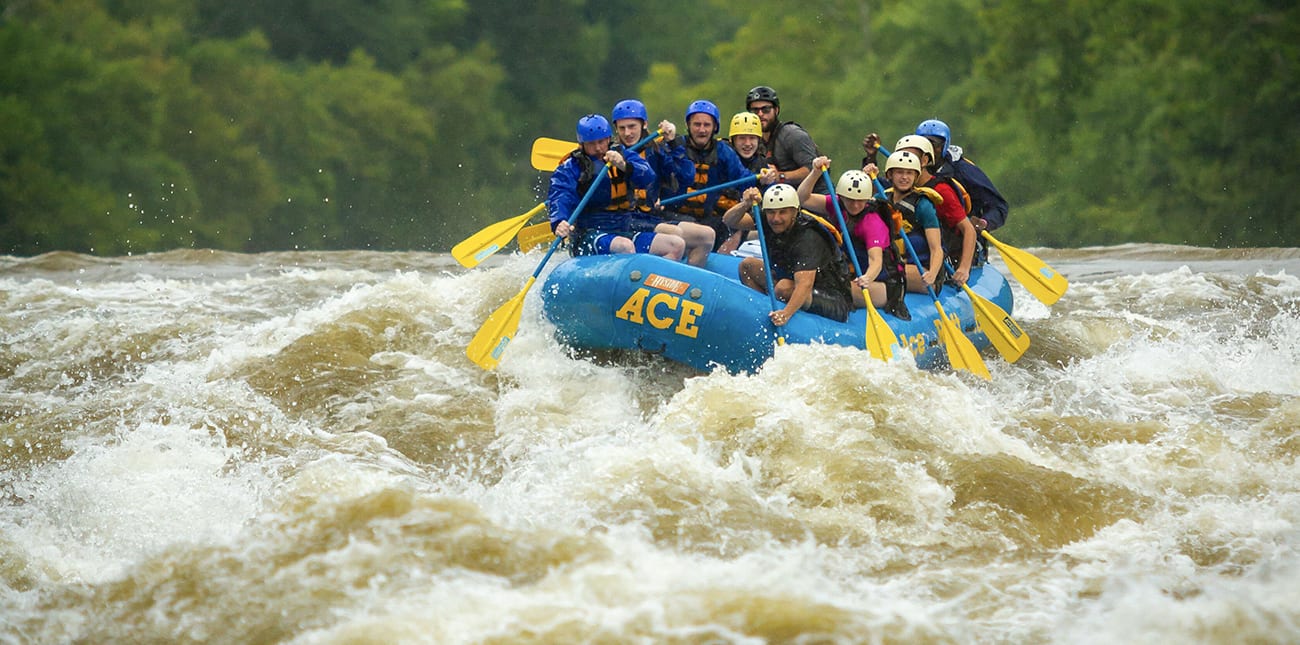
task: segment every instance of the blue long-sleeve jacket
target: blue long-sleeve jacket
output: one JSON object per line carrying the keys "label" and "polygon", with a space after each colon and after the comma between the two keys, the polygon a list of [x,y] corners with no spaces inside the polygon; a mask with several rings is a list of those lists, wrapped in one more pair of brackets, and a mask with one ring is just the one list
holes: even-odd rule
{"label": "blue long-sleeve jacket", "polygon": [[997,229],[1005,223],[1009,210],[1009,204],[982,170],[972,162],[962,157],[959,148],[954,151],[952,145],[947,154],[949,162],[945,165],[951,167],[953,176],[965,187],[971,199],[972,207],[969,215],[986,219],[990,231]]}
{"label": "blue long-sleeve jacket", "polygon": [[[741,161],[738,155],[728,142],[716,139],[713,144],[717,159],[708,165],[705,183],[701,184],[698,175],[698,165],[703,165],[710,156],[710,151],[702,151],[688,146],[687,155],[692,162],[691,181],[682,187],[681,193],[693,186],[695,190],[753,176]],[[704,218],[719,217],[715,210],[717,202],[722,195],[722,191],[714,191],[707,194],[701,203],[692,199],[678,204],[677,208],[680,212]]]}
{"label": "blue long-sleeve jacket", "polygon": [[[552,174],[547,197],[548,217],[553,231],[560,221],[568,221],[584,195],[579,189],[579,181],[582,175],[582,165],[571,155],[563,161]],[[595,192],[573,224],[577,228],[617,231],[627,230],[630,212],[626,210],[610,210],[612,186],[607,172],[590,188]],[[637,154],[625,155],[629,189],[649,189],[656,181],[656,177],[646,160]],[[589,161],[598,169],[604,165],[604,160],[588,156]]]}
{"label": "blue long-sleeve jacket", "polygon": [[648,146],[642,153],[656,176],[654,186],[646,190],[646,203],[651,206],[658,200],[678,195],[691,185],[694,178],[694,165],[687,156],[685,149],[680,137],[672,142],[664,142]]}

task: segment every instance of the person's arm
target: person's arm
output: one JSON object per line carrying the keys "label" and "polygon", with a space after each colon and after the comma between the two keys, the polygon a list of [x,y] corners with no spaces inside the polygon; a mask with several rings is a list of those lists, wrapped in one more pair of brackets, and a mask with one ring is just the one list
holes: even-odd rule
{"label": "person's arm", "polygon": [[567,237],[570,228],[567,221],[578,203],[577,190],[577,177],[574,173],[577,164],[567,158],[552,174],[550,181],[547,200],[548,218],[553,232],[560,237]]}
{"label": "person's arm", "polygon": [[741,198],[737,203],[727,210],[723,217],[724,224],[733,231],[752,230],[757,227],[752,218],[752,207],[761,200],[761,194],[757,188],[750,187],[744,191]]}
{"label": "person's arm", "polygon": [[810,168],[806,167],[799,167],[792,170],[782,171],[778,173],[778,181],[796,186],[804,180],[811,172]]}
{"label": "person's arm", "polygon": [[941,234],[938,227],[932,228],[925,228],[924,233],[930,253],[929,260],[929,267],[922,276],[922,280],[928,285],[933,286],[938,276],[944,260],[944,254],[941,243]]}
{"label": "person's arm", "polygon": [[975,246],[977,232],[968,218],[963,218],[957,227],[962,240],[962,247],[961,256],[957,267],[954,272],[953,277],[959,284],[965,284],[969,277]]}
{"label": "person's arm", "polygon": [[824,173],[825,169],[830,165],[831,160],[824,156],[818,156],[812,162],[812,169],[800,182],[797,188],[797,196],[802,207],[822,215],[827,214],[825,196],[819,194],[813,198],[813,189]]}
{"label": "person's arm", "polygon": [[796,271],[793,276],[794,286],[792,293],[784,308],[770,314],[774,324],[781,326],[787,323],[794,314],[802,308],[804,304],[810,301],[816,276],[816,270]]}
{"label": "person's arm", "polygon": [[922,227],[930,254],[929,259],[929,268],[922,275],[922,280],[928,285],[933,285],[938,276],[945,256],[942,247],[941,240],[940,225],[934,205],[929,199],[925,198],[918,201],[916,213],[918,221]]}
{"label": "person's arm", "polygon": [[875,280],[883,268],[883,250],[878,247],[867,248],[867,265],[866,269],[861,277],[864,283],[861,287],[865,288],[865,285]]}
{"label": "person's arm", "polygon": [[797,186],[811,171],[813,161],[817,155],[817,149],[810,134],[800,126],[782,128],[781,134],[786,137],[793,162],[799,166],[794,169],[783,171],[786,176],[785,181]]}
{"label": "person's arm", "polygon": [[658,178],[654,171],[641,154],[633,153],[623,156],[624,165],[619,169],[628,174],[631,185],[638,188],[648,188],[654,185]]}

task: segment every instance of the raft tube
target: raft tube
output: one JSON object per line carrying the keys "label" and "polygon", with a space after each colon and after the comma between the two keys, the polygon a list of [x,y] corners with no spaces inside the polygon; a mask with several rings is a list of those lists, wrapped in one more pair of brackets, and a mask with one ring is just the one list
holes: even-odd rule
{"label": "raft tube", "polygon": [[[574,348],[639,350],[662,355],[666,358],[708,372],[720,366],[733,373],[753,372],[773,355],[777,334],[768,317],[771,307],[768,296],[742,285],[738,279],[739,257],[711,253],[705,269],[647,254],[621,254],[570,258],[554,268],[546,278],[541,290],[544,314],[557,328],[560,341]],[[909,293],[904,297],[912,319],[906,322],[881,310],[881,315],[894,332],[902,350],[911,352],[920,368],[927,369],[948,365],[944,350],[939,346],[936,325],[938,314],[930,295]],[[866,309],[856,309],[844,323],[800,311],[781,330],[787,343],[826,343],[865,349]],[[980,351],[990,346],[989,339],[977,328],[970,299],[958,287],[946,286],[938,295],[947,314],[958,317],[961,330]],[[1011,288],[1002,274],[987,264],[971,269],[968,287],[1010,313],[1013,307]]]}

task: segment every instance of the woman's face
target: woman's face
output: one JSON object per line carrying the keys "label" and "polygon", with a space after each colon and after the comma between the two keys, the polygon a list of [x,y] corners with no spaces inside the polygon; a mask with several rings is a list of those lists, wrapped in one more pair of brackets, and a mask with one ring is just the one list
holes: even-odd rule
{"label": "woman's face", "polygon": [[919,174],[915,170],[904,168],[894,168],[889,171],[889,178],[891,182],[899,191],[904,192],[912,189]]}
{"label": "woman's face", "polygon": [[869,200],[860,199],[842,198],[846,211],[846,215],[857,216],[861,215],[867,207]]}
{"label": "woman's face", "polygon": [[731,139],[733,146],[740,155],[745,158],[752,158],[758,149],[759,137],[755,135],[742,135],[738,134]]}

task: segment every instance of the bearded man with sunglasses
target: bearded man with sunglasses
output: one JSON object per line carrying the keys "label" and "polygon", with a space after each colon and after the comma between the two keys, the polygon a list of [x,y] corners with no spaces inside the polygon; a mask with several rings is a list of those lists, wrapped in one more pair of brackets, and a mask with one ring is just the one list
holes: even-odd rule
{"label": "bearded man with sunglasses", "polygon": [[[820,154],[810,134],[796,122],[781,122],[780,117],[780,100],[775,90],[768,86],[757,86],[750,90],[746,97],[746,110],[759,116],[762,126],[763,137],[769,160],[778,172],[777,182],[798,186],[802,179],[810,173],[813,159]],[[814,192],[824,192],[825,186],[818,186]]]}

